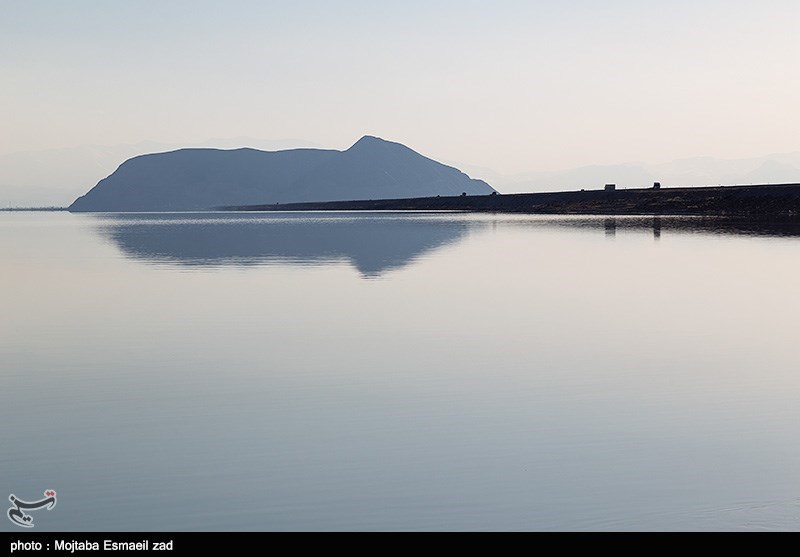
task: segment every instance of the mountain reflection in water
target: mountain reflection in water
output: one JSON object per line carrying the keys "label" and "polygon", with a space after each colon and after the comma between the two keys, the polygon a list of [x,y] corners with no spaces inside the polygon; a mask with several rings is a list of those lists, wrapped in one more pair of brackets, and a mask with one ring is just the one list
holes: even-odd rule
{"label": "mountain reflection in water", "polygon": [[113,241],[127,256],[151,262],[206,266],[270,264],[320,265],[344,260],[349,262],[365,277],[376,277],[388,271],[406,266],[425,253],[458,241],[471,229],[484,224],[432,217],[384,214],[290,214],[250,215],[213,213],[177,214],[98,214],[101,233]]}

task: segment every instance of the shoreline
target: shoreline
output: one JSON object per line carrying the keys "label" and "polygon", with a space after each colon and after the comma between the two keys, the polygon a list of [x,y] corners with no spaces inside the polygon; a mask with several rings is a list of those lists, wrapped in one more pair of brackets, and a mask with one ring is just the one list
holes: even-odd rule
{"label": "shoreline", "polygon": [[9,207],[5,208],[0,208],[0,212],[63,212],[68,211],[68,207]]}

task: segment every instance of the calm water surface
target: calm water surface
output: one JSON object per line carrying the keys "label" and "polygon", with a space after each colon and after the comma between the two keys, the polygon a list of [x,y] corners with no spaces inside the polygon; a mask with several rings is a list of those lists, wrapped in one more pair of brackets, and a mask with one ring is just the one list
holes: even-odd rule
{"label": "calm water surface", "polygon": [[[800,237],[790,230],[709,223],[690,219],[542,217],[440,214],[260,214],[72,215],[61,213],[0,213],[0,497],[38,498],[46,487],[58,490],[57,508],[34,513],[41,530],[640,530],[800,530],[800,354],[798,343]],[[4,516],[0,530],[16,529]]]}

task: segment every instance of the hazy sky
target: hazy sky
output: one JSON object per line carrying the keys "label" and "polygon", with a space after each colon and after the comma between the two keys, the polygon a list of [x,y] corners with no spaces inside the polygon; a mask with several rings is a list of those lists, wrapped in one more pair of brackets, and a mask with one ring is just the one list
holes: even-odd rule
{"label": "hazy sky", "polygon": [[193,143],[215,137],[296,138],[343,149],[366,133],[398,141],[434,158],[486,166],[508,173],[627,161],[661,161],[703,155],[731,158],[800,150],[800,3],[795,0],[673,0],[669,2],[574,0],[502,2],[498,1],[308,2],[231,1],[0,0],[0,154],[89,144],[112,145],[150,140],[174,144]]}

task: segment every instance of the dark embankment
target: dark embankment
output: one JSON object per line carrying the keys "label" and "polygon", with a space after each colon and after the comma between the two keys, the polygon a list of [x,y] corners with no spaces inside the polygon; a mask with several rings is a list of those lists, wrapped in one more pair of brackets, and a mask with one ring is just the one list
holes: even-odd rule
{"label": "dark embankment", "polygon": [[254,211],[382,211],[450,211],[558,214],[653,215],[689,215],[800,218],[800,184],[781,184],[716,187],[606,190],[542,193],[418,198],[256,205],[225,207],[226,210]]}

